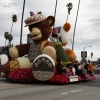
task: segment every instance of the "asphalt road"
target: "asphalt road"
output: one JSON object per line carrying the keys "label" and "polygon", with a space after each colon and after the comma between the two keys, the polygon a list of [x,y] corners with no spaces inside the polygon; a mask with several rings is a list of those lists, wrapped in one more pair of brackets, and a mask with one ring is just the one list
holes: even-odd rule
{"label": "asphalt road", "polygon": [[4,78],[0,78],[0,100],[100,100],[100,75],[94,75],[98,78],[96,80],[92,81],[78,82],[67,84],[62,85],[58,84],[43,83],[27,84],[13,83],[8,81]]}

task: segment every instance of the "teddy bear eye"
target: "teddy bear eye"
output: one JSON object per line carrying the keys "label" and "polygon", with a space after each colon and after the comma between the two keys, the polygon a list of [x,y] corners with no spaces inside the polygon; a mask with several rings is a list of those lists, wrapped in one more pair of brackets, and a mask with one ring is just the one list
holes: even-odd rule
{"label": "teddy bear eye", "polygon": [[37,27],[39,26],[39,22],[34,24],[33,24],[29,26],[29,31],[32,32],[32,28]]}
{"label": "teddy bear eye", "polygon": [[32,32],[32,28],[33,27],[29,26],[29,31]]}
{"label": "teddy bear eye", "polygon": [[32,28],[30,28],[29,31],[32,32]]}

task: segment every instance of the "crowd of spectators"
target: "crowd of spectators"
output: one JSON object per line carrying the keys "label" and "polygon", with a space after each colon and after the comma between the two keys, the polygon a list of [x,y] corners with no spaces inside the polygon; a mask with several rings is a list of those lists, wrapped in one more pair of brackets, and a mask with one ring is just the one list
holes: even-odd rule
{"label": "crowd of spectators", "polygon": [[66,67],[64,67],[61,60],[57,60],[58,64],[57,62],[57,68],[56,69],[58,74],[65,73],[67,73],[69,71],[67,70],[71,68],[73,71],[73,68],[75,72],[73,72],[73,75],[79,75],[83,78],[87,79],[86,74],[91,74],[89,75],[94,76],[94,74],[98,74],[99,76],[100,71],[100,70],[99,70],[97,65],[94,66],[89,59],[88,61],[84,63],[80,61],[80,63],[78,60],[74,62],[76,63],[74,63],[69,66],[69,65]]}
{"label": "crowd of spectators", "polygon": [[80,76],[86,79],[86,74],[90,74],[92,77],[94,74],[94,67],[91,63],[89,59],[87,62],[83,63],[80,61],[81,62],[77,61],[73,64],[73,66],[75,69],[76,76],[77,75],[82,75]]}

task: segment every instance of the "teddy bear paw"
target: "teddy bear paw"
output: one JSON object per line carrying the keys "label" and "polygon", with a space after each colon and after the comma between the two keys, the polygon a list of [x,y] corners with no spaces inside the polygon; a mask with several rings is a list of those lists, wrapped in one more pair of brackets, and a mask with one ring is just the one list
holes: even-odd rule
{"label": "teddy bear paw", "polygon": [[7,63],[8,61],[8,56],[4,54],[1,54],[0,57],[0,64],[3,65]]}
{"label": "teddy bear paw", "polygon": [[6,67],[8,62],[8,58],[7,55],[3,54],[1,54],[0,57],[0,76],[5,76],[6,74],[4,72],[5,69],[8,69],[4,67]]}
{"label": "teddy bear paw", "polygon": [[54,74],[54,68],[55,64],[52,58],[49,56],[45,54],[42,54],[40,55],[35,59],[33,63],[32,70],[34,77],[38,80],[42,81],[46,81],[50,79],[51,79]]}

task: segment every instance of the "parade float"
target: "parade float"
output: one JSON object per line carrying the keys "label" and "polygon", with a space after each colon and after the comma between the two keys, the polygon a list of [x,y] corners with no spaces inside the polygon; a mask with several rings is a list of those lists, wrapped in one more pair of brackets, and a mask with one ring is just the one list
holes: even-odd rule
{"label": "parade float", "polygon": [[[55,83],[67,83],[79,81],[88,80],[94,80],[95,78],[96,77],[89,75],[91,74],[86,73],[86,78],[83,78],[80,74],[78,75],[77,76],[76,71],[73,65],[77,59],[75,52],[72,49],[68,48],[67,49],[67,44],[71,41],[70,38],[70,30],[71,26],[69,22],[64,23],[60,29],[56,27],[54,28],[52,28],[55,22],[55,18],[54,16],[50,16],[46,17],[45,16],[44,14],[35,14],[31,12],[30,13],[31,16],[26,19],[25,20],[25,27],[28,27],[30,33],[29,35],[32,42],[30,43],[23,44],[14,46],[9,49],[9,53],[12,59],[10,62],[6,55],[2,54],[1,56],[0,54],[0,68],[1,76],[5,76],[8,80],[11,80],[17,82],[25,82],[34,83],[37,81],[41,81]],[[48,38],[50,38],[50,41],[48,41]],[[58,34],[60,33],[61,35]],[[26,55],[28,56],[23,56]]]}

